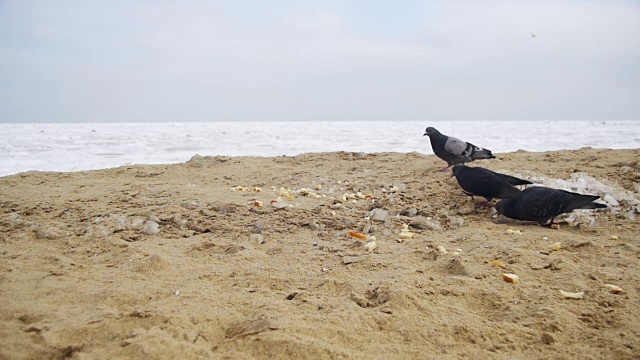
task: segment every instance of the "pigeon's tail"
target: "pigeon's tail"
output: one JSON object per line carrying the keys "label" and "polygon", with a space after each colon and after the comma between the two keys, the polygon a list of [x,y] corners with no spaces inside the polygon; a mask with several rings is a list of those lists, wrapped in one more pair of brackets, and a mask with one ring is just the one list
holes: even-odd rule
{"label": "pigeon's tail", "polygon": [[502,178],[512,185],[516,186],[517,185],[528,185],[533,183],[529,181],[508,175],[499,173],[495,173],[499,175],[498,176]]}
{"label": "pigeon's tail", "polygon": [[472,152],[471,156],[472,160],[485,159],[491,159],[495,158],[495,157],[490,150],[479,148],[473,150],[476,150]]}
{"label": "pigeon's tail", "polygon": [[594,195],[588,195],[575,193],[564,191],[564,192],[572,195],[570,206],[571,209],[589,209],[606,208],[607,205],[600,203],[593,202],[601,197]]}
{"label": "pigeon's tail", "polygon": [[582,209],[594,209],[603,208],[607,208],[607,205],[605,204],[592,202],[590,203],[585,205],[579,208]]}

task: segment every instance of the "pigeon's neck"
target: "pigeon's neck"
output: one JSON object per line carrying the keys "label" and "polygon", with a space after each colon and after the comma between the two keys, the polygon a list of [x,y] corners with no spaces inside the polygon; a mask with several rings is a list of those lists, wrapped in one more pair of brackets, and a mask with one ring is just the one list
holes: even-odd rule
{"label": "pigeon's neck", "polygon": [[440,134],[435,134],[431,136],[430,137],[430,141],[433,147],[435,145],[438,146],[444,146],[444,145],[446,141],[446,137]]}

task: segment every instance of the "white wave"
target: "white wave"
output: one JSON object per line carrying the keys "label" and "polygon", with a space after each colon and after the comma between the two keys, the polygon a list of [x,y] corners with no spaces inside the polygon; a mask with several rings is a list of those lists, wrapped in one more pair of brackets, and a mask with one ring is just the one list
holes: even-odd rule
{"label": "white wave", "polygon": [[492,150],[496,153],[520,150],[535,151],[546,151],[587,147],[619,149],[640,147],[640,121],[587,121],[424,121],[348,122],[221,122],[193,123],[78,123],[50,124],[0,124],[0,176],[32,170],[47,171],[74,171],[100,169],[135,164],[152,164],[184,162],[194,155],[259,156],[294,155],[311,152],[351,151],[356,152],[407,152],[432,153],[428,138],[422,136],[427,126],[434,126],[444,133]]}

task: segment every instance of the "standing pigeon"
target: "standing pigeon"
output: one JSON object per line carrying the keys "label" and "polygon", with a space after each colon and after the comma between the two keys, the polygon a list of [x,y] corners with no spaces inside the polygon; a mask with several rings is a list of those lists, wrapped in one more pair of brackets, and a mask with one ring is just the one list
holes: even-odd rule
{"label": "standing pigeon", "polygon": [[468,162],[479,159],[488,159],[495,158],[490,150],[484,149],[472,144],[453,137],[445,136],[436,129],[432,127],[428,127],[423,136],[429,136],[430,138],[431,145],[435,155],[447,162],[448,166],[440,170],[443,171],[454,165]]}
{"label": "standing pigeon", "polygon": [[494,198],[498,198],[502,199],[514,197],[521,192],[515,185],[520,185],[533,184],[529,181],[504,174],[499,173],[480,167],[470,167],[460,164],[458,164],[452,167],[452,175],[456,177],[458,183],[465,193],[470,196],[478,195],[483,197],[487,200],[480,206],[488,206],[489,202]]}
{"label": "standing pigeon", "polygon": [[589,209],[606,208],[608,205],[592,202],[600,198],[599,196],[591,195],[585,195],[562,190],[536,186],[524,190],[516,196],[511,198],[499,201],[495,207],[498,213],[513,219],[529,221],[534,221],[544,226],[545,223],[550,222],[545,226],[551,227],[555,217],[563,213],[568,213],[576,209]]}

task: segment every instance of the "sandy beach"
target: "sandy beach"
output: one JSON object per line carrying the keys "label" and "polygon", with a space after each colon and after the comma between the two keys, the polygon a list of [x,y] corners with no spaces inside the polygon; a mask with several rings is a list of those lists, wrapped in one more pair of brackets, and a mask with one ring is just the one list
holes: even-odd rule
{"label": "sandy beach", "polygon": [[[640,150],[587,149],[534,153],[522,151],[494,155],[499,158],[470,163],[534,181],[594,182],[609,195],[607,209],[575,213],[559,218],[559,228],[547,228],[493,216],[492,208],[481,208],[463,193],[450,173],[438,171],[445,163],[434,156],[417,153],[316,153],[282,157],[227,157],[195,156],[187,163],[128,166],[103,170],[67,173],[29,172],[0,178],[0,359],[214,358],[401,359],[485,358],[500,359],[640,359],[640,222]],[[505,282],[502,274],[517,274],[518,283]],[[560,292],[583,293],[580,299],[567,298]]]}

